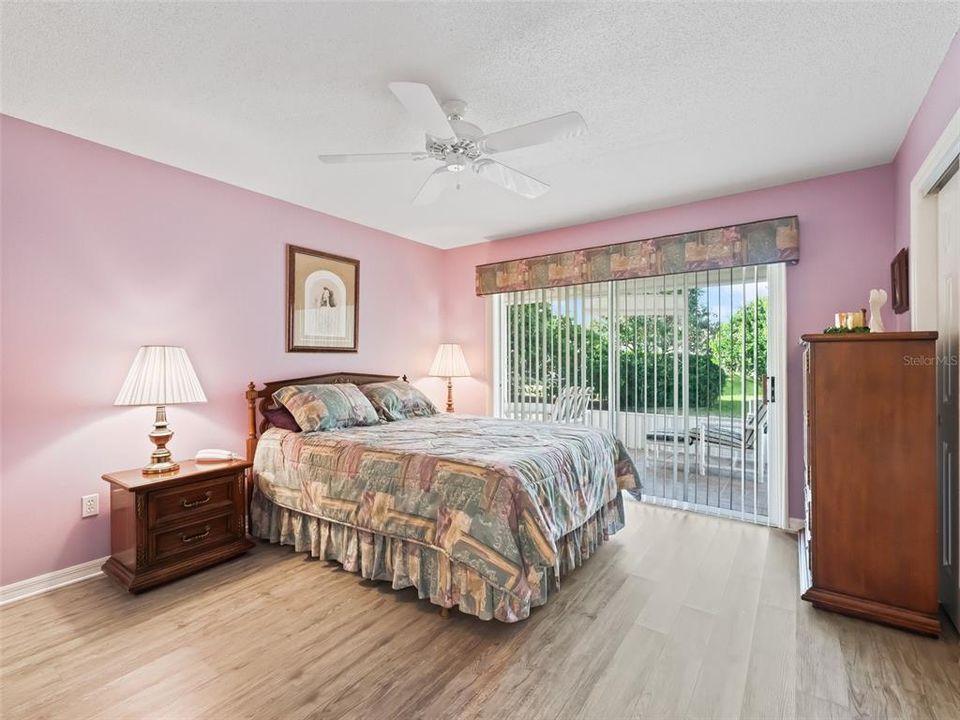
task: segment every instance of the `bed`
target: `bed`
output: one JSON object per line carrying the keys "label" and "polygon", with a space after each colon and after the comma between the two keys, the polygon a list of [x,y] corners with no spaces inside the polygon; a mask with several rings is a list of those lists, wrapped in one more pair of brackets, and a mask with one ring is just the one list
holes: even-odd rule
{"label": "bed", "polygon": [[247,392],[249,423],[247,455],[254,462],[249,490],[249,530],[253,536],[338,563],[365,578],[390,582],[394,588],[416,587],[419,596],[440,607],[443,615],[451,606],[482,619],[513,622],[527,618],[532,607],[544,604],[566,574],[579,566],[624,525],[622,489],[639,489],[636,467],[620,442],[610,432],[578,425],[522,422],[486,417],[441,413],[374,425],[309,433],[273,428],[262,414],[274,407],[273,392],[284,386],[329,383],[366,384],[398,379],[395,375],[337,373],[268,383],[260,390],[251,382]]}

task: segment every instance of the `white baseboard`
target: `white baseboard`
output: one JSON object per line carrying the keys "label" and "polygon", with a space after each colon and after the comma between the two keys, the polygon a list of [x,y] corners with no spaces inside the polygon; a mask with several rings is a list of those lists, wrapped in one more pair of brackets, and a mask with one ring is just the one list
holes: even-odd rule
{"label": "white baseboard", "polygon": [[104,557],[83,563],[0,587],[0,606],[97,576],[102,574],[101,566],[108,559]]}
{"label": "white baseboard", "polygon": [[791,532],[798,532],[804,529],[806,524],[804,518],[796,518],[790,517],[788,520],[787,530]]}

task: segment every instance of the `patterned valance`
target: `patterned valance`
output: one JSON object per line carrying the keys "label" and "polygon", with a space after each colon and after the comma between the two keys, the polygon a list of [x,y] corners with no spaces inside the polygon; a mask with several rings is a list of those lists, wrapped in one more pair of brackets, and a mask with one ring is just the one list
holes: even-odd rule
{"label": "patterned valance", "polygon": [[554,287],[781,262],[796,263],[799,259],[799,225],[797,216],[792,216],[680,234],[476,266],[476,294],[481,295]]}

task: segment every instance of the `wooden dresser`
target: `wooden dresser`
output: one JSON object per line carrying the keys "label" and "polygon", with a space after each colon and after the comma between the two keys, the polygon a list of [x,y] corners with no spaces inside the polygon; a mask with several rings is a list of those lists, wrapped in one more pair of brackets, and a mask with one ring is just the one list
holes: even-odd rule
{"label": "wooden dresser", "polygon": [[175,579],[246,552],[254,544],[246,538],[244,476],[251,463],[244,460],[211,464],[182,461],[178,472],[144,476],[139,468],[102,476],[111,486],[111,556],[101,569],[128,590],[135,592]]}
{"label": "wooden dresser", "polygon": [[805,530],[800,537],[802,598],[822,608],[934,636],[939,636],[937,542],[937,501],[936,332],[890,333],[855,335],[804,335]]}

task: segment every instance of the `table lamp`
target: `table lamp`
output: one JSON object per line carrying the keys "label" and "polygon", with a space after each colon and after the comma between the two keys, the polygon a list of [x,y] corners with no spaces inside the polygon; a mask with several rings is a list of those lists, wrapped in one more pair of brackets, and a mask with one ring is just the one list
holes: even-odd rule
{"label": "table lamp", "polygon": [[173,472],[179,469],[166,446],[174,434],[167,424],[165,405],[172,404],[206,402],[206,398],[186,352],[183,347],[163,346],[141,346],[114,404],[118,406],[145,405],[156,405],[156,413],[154,426],[148,437],[157,447],[151,455],[151,463],[141,470],[145,474]]}
{"label": "table lamp", "polygon": [[470,372],[460,345],[449,343],[440,345],[428,375],[436,377],[445,377],[447,381],[447,395],[446,412],[450,413],[454,412],[452,389],[452,377],[470,377]]}

